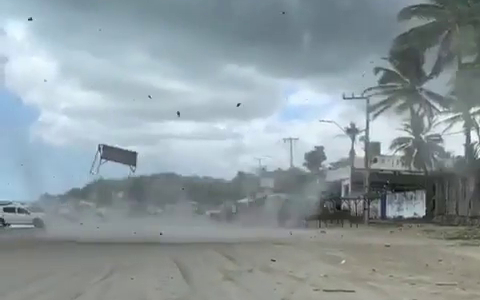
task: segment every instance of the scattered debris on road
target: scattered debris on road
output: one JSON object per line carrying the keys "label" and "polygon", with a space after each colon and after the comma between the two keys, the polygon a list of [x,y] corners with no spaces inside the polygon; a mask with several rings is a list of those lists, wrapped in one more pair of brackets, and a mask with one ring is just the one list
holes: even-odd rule
{"label": "scattered debris on road", "polygon": [[437,286],[456,286],[459,284],[456,282],[438,282],[434,284]]}
{"label": "scattered debris on road", "polygon": [[271,262],[276,262],[276,259],[271,259]]}
{"label": "scattered debris on road", "polygon": [[334,293],[353,293],[357,292],[355,290],[345,289],[324,289],[321,291],[325,292]]}

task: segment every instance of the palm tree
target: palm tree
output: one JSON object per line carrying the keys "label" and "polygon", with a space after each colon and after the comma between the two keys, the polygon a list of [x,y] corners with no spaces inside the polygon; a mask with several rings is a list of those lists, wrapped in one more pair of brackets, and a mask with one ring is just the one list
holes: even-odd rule
{"label": "palm tree", "polygon": [[[430,132],[433,126],[433,122],[425,122],[425,117],[419,114],[415,114],[410,117],[409,122],[405,122],[401,130],[407,134],[407,135],[395,138],[390,145],[390,150],[392,150],[396,153],[401,152],[403,161],[406,166],[415,168],[424,172],[425,178],[425,186],[427,186],[429,172],[436,166],[439,161],[439,159],[445,157],[446,153],[443,147],[443,139],[441,134]],[[427,198],[426,209],[426,216],[431,218],[433,211],[433,204],[432,199]]]}
{"label": "palm tree", "polygon": [[345,135],[348,136],[351,142],[351,147],[349,153],[350,163],[353,170],[354,167],[355,158],[356,154],[355,150],[355,146],[357,139],[357,137],[364,131],[357,127],[355,123],[354,122],[350,122],[349,126],[343,128]]}
{"label": "palm tree", "polygon": [[446,153],[443,147],[443,138],[441,134],[431,132],[433,126],[433,122],[426,122],[423,116],[419,114],[411,115],[409,122],[403,123],[402,131],[408,134],[408,135],[395,138],[390,145],[390,150],[397,152],[402,152],[402,158],[406,166],[415,168],[421,170],[426,174],[435,167],[440,158],[445,157]]}
{"label": "palm tree", "polygon": [[394,42],[394,48],[401,49],[413,47],[424,53],[428,50],[433,48],[439,46],[437,53],[435,62],[428,77],[435,77],[439,75],[446,66],[456,61],[458,70],[461,68],[463,56],[477,54],[480,46],[479,40],[480,18],[479,20],[480,4],[480,0],[428,0],[428,3],[417,4],[408,6],[404,8],[399,12],[398,17],[399,21],[406,21],[414,19],[426,22],[411,29],[397,37]]}
{"label": "palm tree", "polygon": [[422,86],[430,79],[424,70],[425,59],[423,54],[418,50],[414,48],[407,48],[400,51],[392,49],[388,57],[383,59],[389,62],[391,68],[383,67],[374,67],[374,74],[379,76],[378,81],[378,85],[367,89],[366,92],[372,96],[381,97],[381,100],[370,106],[370,110],[374,118],[391,109],[400,114],[407,112],[411,115],[421,113],[431,119],[443,108],[448,104],[444,97]]}
{"label": "palm tree", "polygon": [[343,133],[344,134],[340,136],[345,136],[349,138],[351,142],[351,145],[349,153],[349,159],[352,170],[353,170],[356,153],[355,150],[355,146],[358,136],[366,130],[358,128],[356,124],[354,122],[350,122],[349,126],[344,127],[340,126],[337,122],[330,120],[318,120],[322,123],[327,123],[332,124],[338,127]]}
{"label": "palm tree", "polygon": [[441,113],[447,115],[447,117],[441,121],[447,125],[444,131],[445,132],[451,129],[455,125],[460,123],[462,125],[465,137],[464,152],[465,161],[470,164],[475,158],[475,153],[474,144],[472,141],[472,130],[476,131],[478,137],[480,137],[480,124],[477,118],[480,113],[480,109],[467,102],[457,98],[452,94],[451,100],[451,104],[450,109]]}

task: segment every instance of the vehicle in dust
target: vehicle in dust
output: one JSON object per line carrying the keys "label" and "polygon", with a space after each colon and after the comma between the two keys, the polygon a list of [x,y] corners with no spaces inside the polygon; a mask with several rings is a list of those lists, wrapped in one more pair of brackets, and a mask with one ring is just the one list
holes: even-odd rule
{"label": "vehicle in dust", "polygon": [[43,213],[35,212],[31,212],[26,206],[19,203],[12,202],[8,201],[3,201],[5,202],[0,202],[0,227],[8,227],[12,225],[31,225],[37,228],[45,228],[44,215]]}

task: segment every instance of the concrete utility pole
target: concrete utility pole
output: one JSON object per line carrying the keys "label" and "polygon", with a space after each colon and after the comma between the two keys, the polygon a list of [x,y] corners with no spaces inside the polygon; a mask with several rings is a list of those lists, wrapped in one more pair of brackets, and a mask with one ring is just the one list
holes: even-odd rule
{"label": "concrete utility pole", "polygon": [[365,153],[364,162],[365,174],[364,185],[366,201],[366,205],[364,205],[364,211],[365,223],[368,224],[369,220],[369,213],[370,213],[369,209],[370,199],[368,198],[370,195],[370,159],[369,155],[370,149],[370,117],[369,111],[370,107],[370,97],[365,95],[365,91],[359,96],[357,96],[352,93],[351,96],[342,95],[343,100],[364,100],[366,105],[365,110],[366,115],[365,136]]}
{"label": "concrete utility pole", "polygon": [[289,143],[290,153],[290,168],[292,168],[294,167],[293,160],[293,153],[294,143],[299,140],[299,138],[289,137],[283,139],[284,143]]}
{"label": "concrete utility pole", "polygon": [[262,169],[263,164],[262,166],[262,160],[265,158],[253,158],[258,161],[258,169],[260,173]]}

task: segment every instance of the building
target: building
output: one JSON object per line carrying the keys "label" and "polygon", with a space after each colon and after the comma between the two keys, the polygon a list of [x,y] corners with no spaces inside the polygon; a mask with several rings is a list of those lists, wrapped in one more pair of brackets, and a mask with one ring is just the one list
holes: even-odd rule
{"label": "building", "polygon": [[[389,217],[410,217],[414,215],[421,216],[418,211],[425,208],[426,197],[432,197],[429,193],[425,194],[427,183],[427,179],[423,171],[405,165],[401,157],[396,155],[385,155],[381,153],[381,145],[377,142],[373,142],[370,152],[371,157],[370,168],[370,190],[377,199],[372,199],[370,212],[372,217],[386,218]],[[365,193],[365,172],[364,157],[355,157],[353,167],[349,165],[338,168],[328,170],[326,173],[326,182],[337,189],[336,193],[343,201],[343,207],[347,206],[356,214],[363,214],[364,205],[363,196]],[[401,209],[397,209],[392,206],[392,202],[405,207]],[[445,161],[443,165],[448,166],[454,161]],[[418,198],[425,203],[420,206]],[[439,171],[435,170],[436,176],[439,176]],[[430,208],[432,214],[435,207]],[[399,215],[400,211],[405,212]]]}

